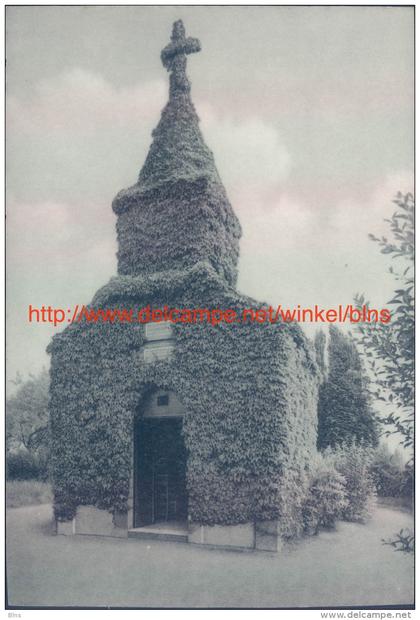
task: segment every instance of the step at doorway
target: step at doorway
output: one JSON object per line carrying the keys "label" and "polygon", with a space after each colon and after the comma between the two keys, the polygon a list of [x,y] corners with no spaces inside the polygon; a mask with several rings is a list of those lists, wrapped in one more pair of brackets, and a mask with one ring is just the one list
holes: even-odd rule
{"label": "step at doorway", "polygon": [[170,521],[164,522],[156,523],[139,527],[133,528],[128,531],[128,537],[133,538],[137,538],[153,540],[160,540],[178,542],[188,542],[188,536],[187,521]]}

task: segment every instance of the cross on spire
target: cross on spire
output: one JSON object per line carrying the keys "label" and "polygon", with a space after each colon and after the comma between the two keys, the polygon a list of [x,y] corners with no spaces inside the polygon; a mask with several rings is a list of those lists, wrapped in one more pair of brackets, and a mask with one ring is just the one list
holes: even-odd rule
{"label": "cross on spire", "polygon": [[186,69],[187,55],[201,51],[201,45],[198,39],[189,37],[185,38],[185,28],[181,19],[174,23],[171,38],[171,42],[161,51],[161,59],[164,66],[170,73],[170,94],[174,94],[176,91],[187,92],[190,90],[190,83],[186,74]]}

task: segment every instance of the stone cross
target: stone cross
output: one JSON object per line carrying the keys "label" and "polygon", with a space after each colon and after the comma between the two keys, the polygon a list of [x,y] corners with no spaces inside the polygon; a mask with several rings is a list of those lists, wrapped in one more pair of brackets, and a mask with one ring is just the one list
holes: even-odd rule
{"label": "stone cross", "polygon": [[182,20],[179,20],[174,23],[171,38],[171,42],[161,51],[161,59],[164,66],[170,73],[170,95],[178,91],[187,92],[190,90],[190,83],[186,74],[186,63],[188,54],[199,52],[201,49],[201,45],[198,39],[189,37],[185,38],[185,29]]}

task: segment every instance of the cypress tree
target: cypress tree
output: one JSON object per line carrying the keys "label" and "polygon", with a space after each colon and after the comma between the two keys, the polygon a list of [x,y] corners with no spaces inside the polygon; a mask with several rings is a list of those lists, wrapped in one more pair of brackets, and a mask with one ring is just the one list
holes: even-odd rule
{"label": "cypress tree", "polygon": [[323,449],[329,446],[332,447],[353,441],[374,446],[378,445],[378,430],[375,415],[370,405],[366,378],[360,357],[355,344],[350,337],[342,332],[336,327],[331,325],[329,331],[328,360],[328,375],[320,387],[318,405],[318,448]]}

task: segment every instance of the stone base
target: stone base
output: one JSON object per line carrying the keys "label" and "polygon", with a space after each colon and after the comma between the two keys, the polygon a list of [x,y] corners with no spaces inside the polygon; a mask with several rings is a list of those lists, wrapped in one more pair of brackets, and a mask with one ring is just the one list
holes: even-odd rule
{"label": "stone base", "polygon": [[282,544],[281,538],[279,534],[279,525],[278,521],[265,521],[255,523],[255,548],[262,551],[269,551],[276,552],[280,551]]}
{"label": "stone base", "polygon": [[[235,525],[216,525],[210,526],[190,523],[188,529],[188,537],[182,537],[185,542],[217,548],[230,549],[255,550],[277,552],[281,550],[281,539],[279,533],[279,521],[267,521],[254,524],[250,523]],[[100,510],[93,506],[80,506],[73,520],[64,522],[57,521],[57,535],[90,535],[125,538],[129,535],[128,528],[128,513],[117,513],[113,514],[105,510]],[[147,528],[139,528],[143,535]],[[138,530],[130,530],[130,535]]]}
{"label": "stone base", "polygon": [[216,547],[230,548],[254,549],[254,529],[253,524],[227,525],[228,526],[216,525],[210,526],[206,525],[190,524],[188,535],[188,542],[196,544],[208,545]]}
{"label": "stone base", "polygon": [[128,532],[127,513],[117,513],[113,514],[105,510],[101,510],[93,506],[79,506],[76,514],[73,520],[64,522],[60,521],[56,522],[58,535],[93,535],[113,537],[126,538]]}
{"label": "stone base", "polygon": [[75,533],[75,519],[70,520],[72,521],[56,521],[56,534],[59,535],[67,535],[67,536],[76,534]]}
{"label": "stone base", "polygon": [[257,549],[255,550],[278,552],[281,548],[281,538],[279,534],[279,525],[278,521],[267,521],[254,524],[250,523],[224,526],[220,525],[208,526],[209,525],[189,524],[188,542],[203,545],[227,549]]}
{"label": "stone base", "polygon": [[222,548],[245,549],[255,549],[267,551],[280,551],[281,545],[279,534],[278,521],[270,522],[259,523],[255,525],[251,523],[236,525],[226,525],[228,526],[216,525],[212,526],[195,524],[189,524],[188,542],[195,544],[205,545]]}

